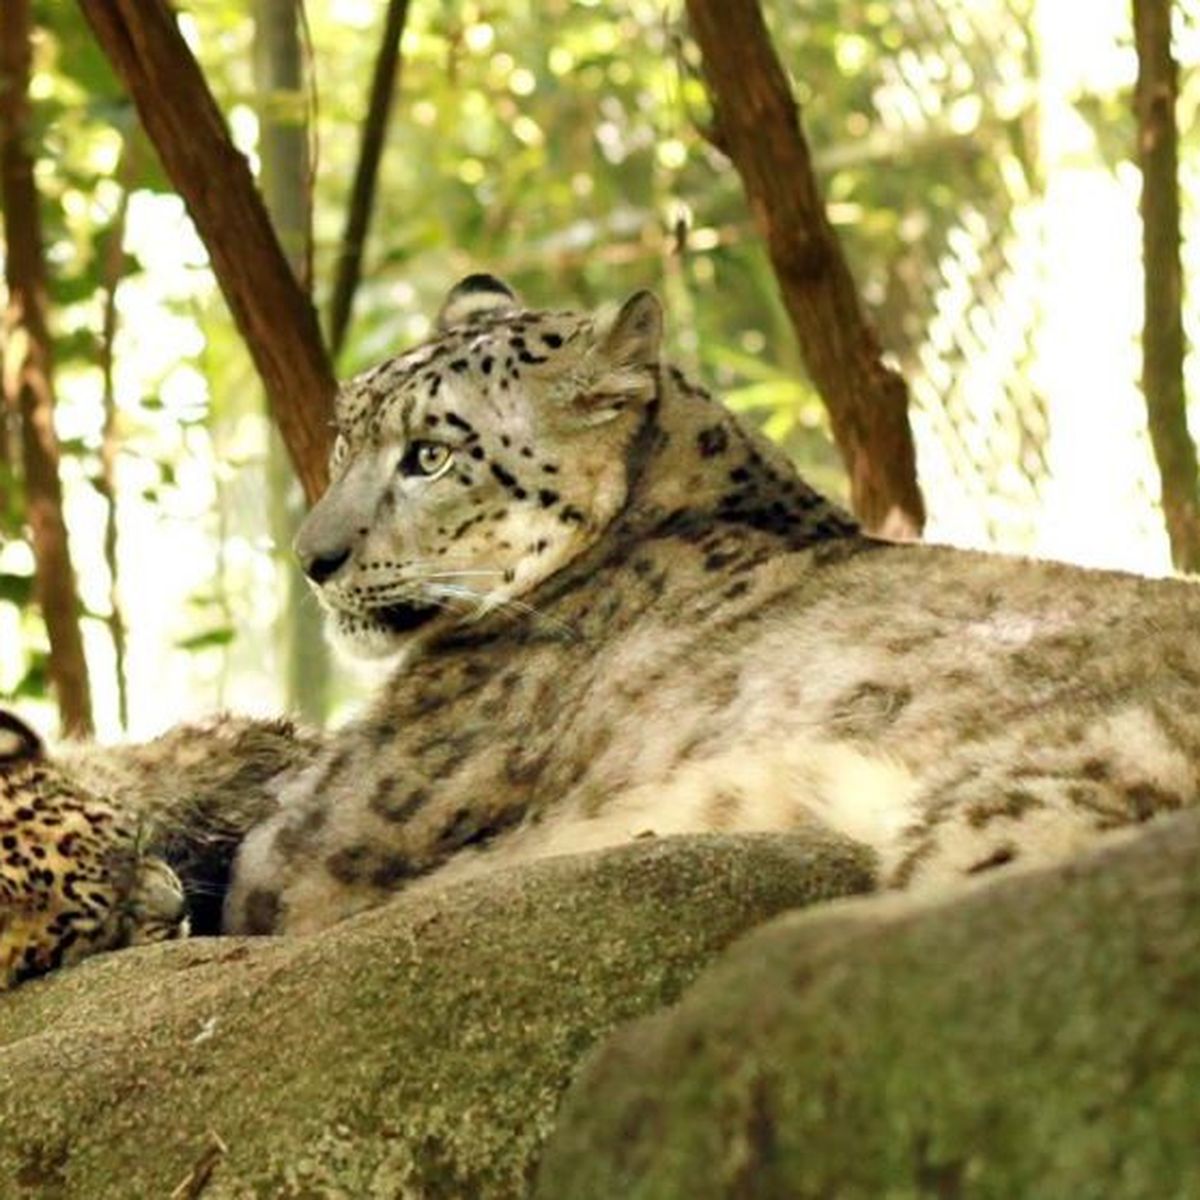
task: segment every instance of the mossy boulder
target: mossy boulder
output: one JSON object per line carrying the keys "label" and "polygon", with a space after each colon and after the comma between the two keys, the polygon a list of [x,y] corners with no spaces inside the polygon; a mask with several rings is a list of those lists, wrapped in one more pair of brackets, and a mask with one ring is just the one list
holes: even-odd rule
{"label": "mossy boulder", "polygon": [[1200,1195],[1200,814],[1189,813],[1113,841],[1082,860],[1037,874],[1012,874],[936,905],[888,897],[846,902],[774,920],[744,938],[703,975],[673,1010],[626,1026],[595,1051],[568,1094],[535,1191],[542,1200],[687,1200],[917,1197],[1160,1199]]}
{"label": "mossy boulder", "polygon": [[649,841],[602,853],[545,862],[441,890],[415,893],[309,939],[203,940],[111,954],[0,996],[0,1196],[127,1200],[131,1197],[412,1197],[427,1200],[523,1196],[563,1091],[586,1048],[617,1025],[673,1002],[701,969],[739,934],[782,910],[866,888],[872,871],[861,853],[841,843],[764,836],[710,837]]}

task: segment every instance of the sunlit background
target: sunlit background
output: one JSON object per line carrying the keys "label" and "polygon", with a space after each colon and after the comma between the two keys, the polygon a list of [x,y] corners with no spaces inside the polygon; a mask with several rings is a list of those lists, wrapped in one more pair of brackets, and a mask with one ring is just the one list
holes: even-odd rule
{"label": "sunlit background", "polygon": [[[1140,389],[1141,264],[1131,91],[1136,69],[1127,0],[897,0],[891,3],[773,0],[773,34],[791,71],[833,216],[884,342],[910,382],[930,539],[1161,574],[1170,567]],[[346,375],[424,336],[443,290],[468,269],[507,274],[533,302],[593,304],[650,285],[668,301],[674,357],[783,442],[818,486],[845,497],[841,472],[729,164],[702,138],[707,101],[675,5],[658,0],[527,0],[447,6],[414,0],[367,265],[340,371]],[[181,205],[146,163],[131,165],[123,147],[131,123],[71,6],[45,6],[34,93],[45,114],[37,179],[49,206],[64,482],[100,736],[143,735],[218,706],[263,713],[301,706],[286,686],[287,626],[297,619],[282,574],[292,568],[270,534],[274,494],[261,392]],[[298,113],[315,124],[315,301],[324,312],[383,7],[377,0],[307,0],[313,88]],[[119,416],[117,593],[127,626],[128,728],[120,727],[103,532],[108,507],[94,485],[104,419],[95,341],[103,320],[102,241],[127,190],[126,272],[116,292],[115,397]],[[183,5],[185,28],[243,149],[255,160],[263,96],[255,90],[249,4],[197,0]],[[0,548],[0,688],[50,731],[55,720],[44,690],[44,634],[21,585],[34,566],[26,543]],[[1197,84],[1186,68],[1200,59],[1200,0],[1190,0],[1178,28],[1186,278],[1197,268]],[[339,718],[362,692],[364,683],[340,665],[315,709]],[[1200,313],[1192,302],[1185,323],[1194,344]]]}

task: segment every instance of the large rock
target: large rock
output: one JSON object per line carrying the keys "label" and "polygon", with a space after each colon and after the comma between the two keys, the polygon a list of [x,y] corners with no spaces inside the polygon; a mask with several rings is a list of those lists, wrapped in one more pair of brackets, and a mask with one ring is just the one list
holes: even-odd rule
{"label": "large rock", "polygon": [[693,986],[675,1010],[629,1025],[598,1049],[570,1091],[545,1157],[536,1195],[548,1200],[707,1200],[712,1197],[799,1200],[809,1197],[1163,1198],[1200,1196],[1200,814],[1190,813],[1110,844],[1078,863],[1034,875],[1013,875],[937,906],[890,898],[854,901],[775,920],[742,940]]}
{"label": "large rock", "polygon": [[562,1092],[584,1050],[619,1023],[672,1002],[703,966],[739,933],[784,909],[868,886],[870,865],[846,845],[762,836],[654,840],[594,855],[545,862],[459,886],[400,897],[390,905],[308,939],[197,941],[107,955],[0,997],[0,1195],[128,1200],[132,1197],[284,1197],[410,1197],[467,1200],[523,1195]]}

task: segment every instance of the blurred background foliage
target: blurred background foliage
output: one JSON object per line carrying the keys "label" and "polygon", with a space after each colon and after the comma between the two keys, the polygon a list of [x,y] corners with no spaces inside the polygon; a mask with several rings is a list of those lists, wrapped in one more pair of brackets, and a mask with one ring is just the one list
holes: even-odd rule
{"label": "blurred background foliage", "polygon": [[[1170,567],[1137,383],[1140,273],[1131,89],[1136,70],[1127,3],[1115,0],[767,0],[777,50],[790,70],[830,211],[883,342],[910,382],[930,538],[1157,572]],[[532,303],[597,305],[644,286],[657,289],[669,305],[671,354],[788,448],[813,483],[843,499],[846,484],[733,169],[706,139],[707,101],[679,5],[669,0],[412,0],[365,268],[338,369],[345,376],[425,336],[446,286],[474,268],[504,274]],[[261,390],[208,271],[205,255],[75,5],[39,0],[35,52],[36,177],[45,208],[67,501],[100,734],[145,733],[214,706],[336,714],[362,690],[348,671],[305,705],[288,667],[288,626],[310,600],[282,583],[291,567],[272,511],[289,482],[271,469]],[[311,145],[314,300],[326,310],[384,7],[382,0],[308,0],[302,13],[308,80],[298,92],[265,94],[254,69],[252,0],[189,0],[176,7],[239,145],[257,167],[263,121],[295,122]],[[8,495],[0,554],[0,695],[45,703],[45,638],[29,602],[32,565],[15,488]],[[1197,227],[1200,84],[1185,70],[1179,109],[1186,235]],[[1180,3],[1177,52],[1185,68],[1200,58],[1200,0]],[[116,503],[116,551],[104,555],[106,444]],[[129,635],[118,665],[109,618],[119,603]],[[112,355],[111,417],[105,422],[105,340]],[[1195,236],[1185,243],[1185,273],[1198,265]],[[1199,312],[1191,305],[1186,325],[1195,345]]]}

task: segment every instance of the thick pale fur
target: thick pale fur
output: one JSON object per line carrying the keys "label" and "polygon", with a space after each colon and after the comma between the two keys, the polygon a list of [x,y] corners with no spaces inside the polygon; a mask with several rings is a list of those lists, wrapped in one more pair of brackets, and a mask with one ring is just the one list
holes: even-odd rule
{"label": "thick pale fur", "polygon": [[799,479],[788,462],[715,400],[658,361],[659,307],[643,293],[614,316],[527,312],[476,277],[461,323],[346,386],[332,483],[297,542],[339,638],[364,653],[398,655],[392,682],[285,789],[283,806],[244,841],[225,915],[230,932],[314,931],[405,888],[479,873],[540,857],[680,832],[831,827],[875,848],[882,886],[939,887],[1009,863],[1039,864],[1069,853],[1107,830],[1196,802],[1200,772],[1200,595],[1192,585],[937,548],[876,543]]}

